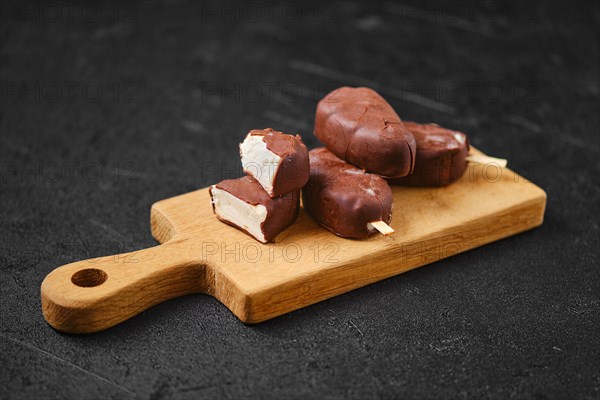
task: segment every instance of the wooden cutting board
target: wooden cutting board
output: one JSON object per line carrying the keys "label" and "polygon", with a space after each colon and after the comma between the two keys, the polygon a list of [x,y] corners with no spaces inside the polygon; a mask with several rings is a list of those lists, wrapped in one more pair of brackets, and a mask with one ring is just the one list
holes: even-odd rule
{"label": "wooden cutting board", "polygon": [[151,227],[153,236],[162,244],[148,249],[69,264],[56,269],[47,276],[41,286],[42,309],[46,320],[57,330],[72,333],[89,333],[109,328],[161,302],[190,293],[206,293],[215,297],[245,323],[257,323],[340,294],[538,226],[542,224],[547,196],[543,190],[512,171],[493,166],[471,165],[460,181],[443,188],[421,188],[393,187],[394,209],[391,225],[396,232],[390,236],[375,235],[364,241],[340,238],[321,227],[302,210],[296,222],[277,237],[275,243],[261,244],[232,227],[220,222],[214,217],[207,188],[157,202],[151,208]]}

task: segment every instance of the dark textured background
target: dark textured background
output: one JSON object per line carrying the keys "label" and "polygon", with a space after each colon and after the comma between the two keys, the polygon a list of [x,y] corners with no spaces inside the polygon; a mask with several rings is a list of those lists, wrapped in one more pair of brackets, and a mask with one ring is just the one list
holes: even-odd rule
{"label": "dark textured background", "polygon": [[[3,1],[1,28],[1,275],[0,394],[2,398],[302,398],[598,398],[600,392],[598,215],[599,199],[599,11],[598,2],[370,3],[294,3],[257,9],[233,3],[156,3],[22,5]],[[488,153],[509,159],[509,165],[544,188],[549,198],[543,227],[343,295],[253,327],[242,324],[223,306],[208,296],[192,295],[162,304],[108,331],[86,336],[70,336],[52,330],[41,316],[39,285],[49,271],[67,262],[154,245],[148,222],[151,203],[238,174],[237,144],[249,129],[268,126],[301,133],[311,148],[317,144],[311,133],[316,99],[341,84],[374,86],[392,103],[403,119],[437,122],[469,133],[473,144]]]}

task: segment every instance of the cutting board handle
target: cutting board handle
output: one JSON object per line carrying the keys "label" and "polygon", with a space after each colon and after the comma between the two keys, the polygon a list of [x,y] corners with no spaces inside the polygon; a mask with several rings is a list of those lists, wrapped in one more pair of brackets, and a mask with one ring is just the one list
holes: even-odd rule
{"label": "cutting board handle", "polygon": [[193,256],[193,249],[186,245],[186,240],[172,240],[166,243],[147,249],[111,256],[75,262],[58,268],[48,274],[41,286],[41,298],[44,317],[55,328],[66,333],[88,333],[106,329],[127,319],[160,302],[190,293],[208,292],[210,288],[209,270],[202,260]]}

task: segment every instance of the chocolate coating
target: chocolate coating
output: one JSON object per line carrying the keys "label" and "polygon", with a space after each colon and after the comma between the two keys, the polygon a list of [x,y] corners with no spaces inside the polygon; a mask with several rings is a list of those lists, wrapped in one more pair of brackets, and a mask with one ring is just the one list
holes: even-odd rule
{"label": "chocolate coating", "polygon": [[271,128],[267,128],[263,130],[251,130],[248,135],[255,135],[262,136],[267,149],[281,157],[281,161],[275,173],[273,181],[273,190],[272,197],[276,197],[294,191],[301,189],[307,182],[309,178],[309,168],[308,151],[302,140],[300,135],[291,135],[280,132]]}
{"label": "chocolate coating", "polygon": [[409,175],[413,170],[415,160],[416,142],[411,132],[407,130],[397,114],[384,98],[371,89],[363,87],[356,88],[342,87],[329,93],[317,105],[314,133],[321,142],[338,157],[371,173],[376,173],[385,177],[399,177]]}
{"label": "chocolate coating", "polygon": [[[262,205],[266,207],[267,212],[267,216],[261,225],[261,229],[267,242],[270,241],[286,228],[291,225],[297,216],[299,209],[299,190],[291,192],[276,198],[269,197],[260,184],[255,179],[250,176],[245,176],[240,178],[225,180],[215,185],[219,189],[226,191],[247,203],[253,205]],[[246,230],[235,224],[235,222],[222,219],[217,216],[220,220],[241,230],[249,234]],[[212,187],[208,190],[212,198]]]}
{"label": "chocolate coating", "polygon": [[442,186],[447,185],[459,179],[464,173],[468,164],[466,157],[469,151],[469,144],[467,136],[463,133],[447,129],[435,124],[422,124],[405,121],[404,126],[412,132],[417,142],[417,149],[414,173],[408,176],[389,180],[390,184],[396,184],[412,186]]}
{"label": "chocolate coating", "polygon": [[309,151],[310,165],[310,181],[302,188],[303,207],[317,222],[337,235],[350,238],[364,238],[375,231],[368,229],[367,223],[380,220],[390,224],[393,201],[392,192],[385,179],[375,174],[368,173],[340,159],[327,149],[323,147]]}

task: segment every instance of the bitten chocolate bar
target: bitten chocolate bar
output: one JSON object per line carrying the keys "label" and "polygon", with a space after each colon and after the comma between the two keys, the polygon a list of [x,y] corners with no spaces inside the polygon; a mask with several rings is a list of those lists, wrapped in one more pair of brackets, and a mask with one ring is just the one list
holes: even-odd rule
{"label": "bitten chocolate bar", "polygon": [[309,151],[310,167],[310,180],[302,190],[303,207],[317,222],[337,235],[350,238],[364,238],[377,231],[371,223],[381,221],[389,224],[391,219],[393,199],[391,190],[385,179],[375,174],[368,173],[338,158],[326,148],[320,148]]}
{"label": "bitten chocolate bar", "polygon": [[408,176],[388,180],[392,184],[398,184],[412,186],[442,186],[447,185],[459,179],[464,173],[468,164],[466,158],[469,152],[469,144],[467,136],[463,133],[447,129],[435,124],[421,124],[407,121],[403,124],[415,137],[417,144],[416,158],[414,172]]}
{"label": "bitten chocolate bar", "polygon": [[243,231],[263,243],[267,243],[273,239],[286,228],[293,223],[298,213],[299,205],[299,191],[291,192],[276,198],[270,198],[257,180],[249,176],[245,176],[237,179],[225,180],[210,187],[209,191],[214,212],[218,219]]}
{"label": "bitten chocolate bar", "polygon": [[240,154],[244,172],[254,177],[271,197],[275,197],[298,190],[308,182],[309,171],[308,152],[299,135],[290,135],[268,128],[263,130],[253,130],[249,132],[245,139],[240,145]]}
{"label": "bitten chocolate bar", "polygon": [[407,130],[397,114],[389,104],[377,93],[371,89],[363,87],[357,88],[343,87],[333,91],[324,97],[317,105],[314,133],[325,146],[338,157],[368,172],[374,173],[387,177],[400,177],[408,175],[413,171],[416,149],[416,142],[411,132]]}

